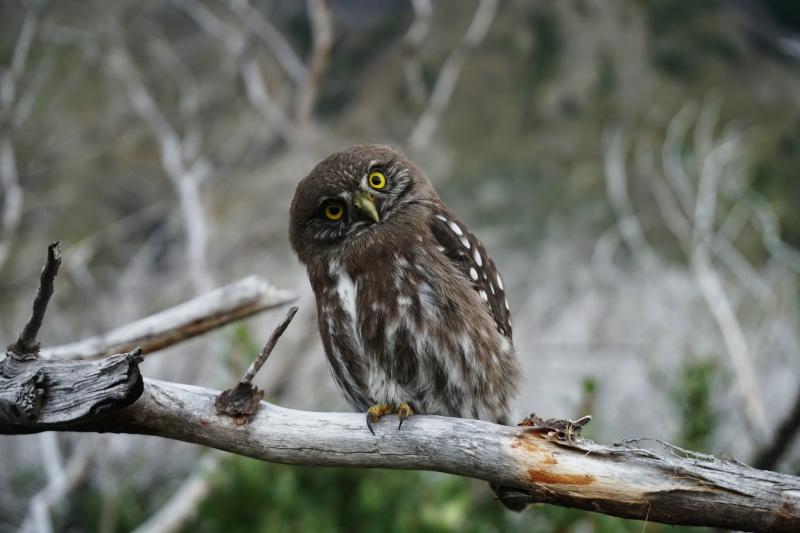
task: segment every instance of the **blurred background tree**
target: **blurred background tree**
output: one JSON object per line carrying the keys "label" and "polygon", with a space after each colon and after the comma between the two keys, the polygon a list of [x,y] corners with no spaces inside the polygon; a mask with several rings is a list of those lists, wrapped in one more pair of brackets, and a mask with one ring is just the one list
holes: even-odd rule
{"label": "blurred background tree", "polygon": [[[301,312],[259,378],[272,400],[297,409],[345,409],[327,373],[315,329],[310,289],[287,244],[287,212],[295,184],[326,154],[357,142],[386,142],[405,149],[424,167],[446,201],[484,240],[509,285],[518,348],[527,377],[518,412],[562,416],[593,413],[590,437],[605,441],[647,435],[748,461],[771,442],[800,393],[800,289],[800,6],[788,0],[567,0],[556,2],[509,0],[310,0],[306,2],[227,0],[85,1],[1,0],[0,13],[0,331],[10,340],[24,318],[41,253],[52,239],[64,242],[63,272],[43,339],[53,345],[101,332],[252,272],[299,291]],[[480,483],[429,473],[311,469],[270,465],[146,437],[49,434],[2,439],[0,466],[0,531],[45,524],[64,531],[191,530],[228,530],[642,531],[641,524],[557,508],[534,507],[517,516],[504,512]],[[261,317],[152,357],[142,366],[146,375],[216,387],[226,387],[263,343],[269,317]],[[796,430],[773,468],[800,474]],[[192,512],[163,514],[182,500]],[[188,348],[209,356],[187,358]]]}

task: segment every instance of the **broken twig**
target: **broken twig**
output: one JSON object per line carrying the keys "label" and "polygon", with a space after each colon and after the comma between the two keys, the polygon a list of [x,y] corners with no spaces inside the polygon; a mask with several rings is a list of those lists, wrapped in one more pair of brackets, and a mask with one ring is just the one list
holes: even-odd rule
{"label": "broken twig", "polygon": [[40,278],[40,284],[33,302],[32,314],[16,342],[8,346],[7,353],[12,357],[18,360],[29,360],[38,358],[40,344],[37,340],[37,335],[40,328],[51,296],[54,290],[54,281],[61,263],[60,242],[56,241],[48,246],[47,260],[42,270]]}
{"label": "broken twig", "polygon": [[215,401],[215,406],[218,414],[223,414],[233,417],[237,425],[244,425],[250,422],[257,412],[259,404],[264,395],[264,391],[253,385],[252,380],[268,358],[280,338],[299,309],[297,306],[292,306],[283,320],[275,329],[261,352],[251,364],[236,387],[224,391],[218,395]]}

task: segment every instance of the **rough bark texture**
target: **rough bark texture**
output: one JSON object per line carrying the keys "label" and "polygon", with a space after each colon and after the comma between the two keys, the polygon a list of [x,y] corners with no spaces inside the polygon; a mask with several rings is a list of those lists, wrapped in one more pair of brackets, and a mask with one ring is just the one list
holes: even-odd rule
{"label": "rough bark texture", "polygon": [[[126,354],[94,362],[53,363],[25,362],[4,363],[0,382],[3,392],[0,413],[0,433],[14,433],[62,429],[147,434],[196,443],[268,461],[300,465],[368,467],[433,470],[491,481],[518,488],[529,494],[528,500],[590,510],[616,516],[674,524],[698,525],[756,531],[800,531],[800,478],[754,469],[736,462],[693,453],[660,443],[661,450],[642,448],[646,440],[605,446],[578,439],[573,441],[526,428],[507,427],[479,421],[430,416],[412,416],[399,431],[393,416],[376,424],[376,436],[369,433],[360,414],[306,412],[287,409],[263,402],[250,424],[240,425],[233,418],[217,414],[215,404],[219,391],[147,379],[143,388],[136,366],[137,354]],[[29,390],[40,391],[39,401],[18,402],[17,398],[31,398]]]}
{"label": "rough bark texture", "polygon": [[142,351],[138,349],[128,353],[111,356],[97,362],[67,361],[52,362],[35,359],[21,360],[10,356],[0,361],[0,433],[6,434],[29,433],[51,430],[78,430],[83,423],[87,423],[89,432],[107,414],[132,404],[142,394],[143,381],[137,365],[142,359]]}

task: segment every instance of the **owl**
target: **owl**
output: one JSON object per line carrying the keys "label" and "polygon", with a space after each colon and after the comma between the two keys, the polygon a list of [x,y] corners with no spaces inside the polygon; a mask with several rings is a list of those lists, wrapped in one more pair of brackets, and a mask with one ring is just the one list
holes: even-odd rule
{"label": "owl", "polygon": [[366,427],[374,433],[374,424],[385,415],[396,414],[399,419],[398,429],[414,413],[477,419],[508,424],[510,404],[518,388],[520,370],[513,346],[509,307],[501,277],[481,242],[451,213],[420,169],[402,154],[388,146],[364,144],[336,153],[321,161],[297,186],[290,210],[289,242],[305,267],[316,298],[318,325],[330,369],[336,384],[353,409],[366,413]]}

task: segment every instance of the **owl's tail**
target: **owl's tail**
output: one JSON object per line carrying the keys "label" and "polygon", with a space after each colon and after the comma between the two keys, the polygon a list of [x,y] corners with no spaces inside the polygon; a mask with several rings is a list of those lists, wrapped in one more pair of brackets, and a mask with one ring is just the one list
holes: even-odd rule
{"label": "owl's tail", "polygon": [[497,497],[498,500],[508,509],[515,512],[520,512],[525,509],[529,500],[527,494],[517,489],[490,482],[489,484],[491,489]]}
{"label": "owl's tail", "polygon": [[[498,483],[493,483],[489,483],[491,489],[497,497],[498,500],[508,509],[512,511],[519,512],[525,509],[529,501],[529,495],[522,490],[511,487],[503,486]],[[508,418],[505,414],[497,418],[496,423],[503,425],[509,425]]]}

